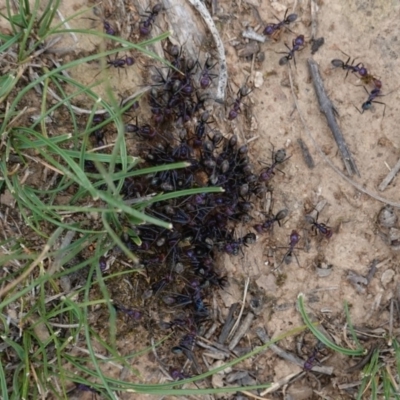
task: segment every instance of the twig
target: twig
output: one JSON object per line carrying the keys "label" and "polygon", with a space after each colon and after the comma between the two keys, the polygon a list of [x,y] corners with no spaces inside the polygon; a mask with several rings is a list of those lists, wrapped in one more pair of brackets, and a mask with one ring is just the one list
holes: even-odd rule
{"label": "twig", "polygon": [[[304,368],[305,361],[294,355],[282,349],[278,346],[272,343],[269,347],[272,351],[280,357],[299,366],[299,367]],[[333,367],[321,366],[314,365],[311,370],[317,372],[322,373],[328,375],[332,375],[333,371]],[[263,327],[260,327],[255,330],[257,335],[264,344],[270,341],[270,339],[267,334]]]}
{"label": "twig", "polygon": [[391,200],[383,197],[365,188],[342,173],[332,162],[325,154],[320,147],[317,142],[314,138],[306,122],[300,109],[294,92],[293,81],[290,68],[289,70],[289,76],[291,87],[292,94],[294,102],[304,128],[308,136],[321,157],[335,172],[338,175],[344,180],[351,185],[361,192],[385,204],[387,204],[400,209],[400,203]]}
{"label": "twig", "polygon": [[71,31],[68,33],[70,33],[73,39],[76,44],[78,43],[78,39],[74,32],[72,32],[72,29],[69,24],[64,18],[60,11],[57,8],[57,13],[60,19],[68,30]]}
{"label": "twig", "polygon": [[362,360],[346,370],[346,373],[351,373],[361,369],[369,362],[374,352],[377,348],[376,344],[375,346],[372,346],[367,354]]}
{"label": "twig", "polygon": [[157,353],[156,348],[154,341],[154,338],[151,338],[151,341],[152,351],[154,355],[156,360],[158,361],[160,370],[168,377],[172,377],[171,376],[168,372],[164,367],[162,362],[159,357]]}
{"label": "twig", "polygon": [[312,169],[316,166],[315,165],[314,161],[309,151],[308,147],[303,140],[299,138],[297,141],[302,151],[303,157],[305,162],[308,167],[308,168]]}
{"label": "twig", "polygon": [[257,41],[263,43],[267,40],[266,39],[264,35],[261,35],[254,31],[252,28],[249,27],[241,33],[244,38],[246,38]]}
{"label": "twig", "polygon": [[223,103],[225,99],[225,92],[227,84],[228,75],[227,74],[227,67],[225,55],[225,51],[223,43],[220,37],[217,29],[212,18],[209,13],[204,3],[199,0],[188,0],[192,5],[200,14],[202,16],[214,39],[218,54],[219,60],[219,78],[216,97],[215,101]]}
{"label": "twig", "polygon": [[219,336],[218,341],[222,345],[226,340],[233,325],[234,325],[234,321],[233,317],[239,305],[239,303],[233,303],[230,308],[224,325]]}
{"label": "twig", "polygon": [[400,171],[400,159],[399,159],[395,166],[392,169],[385,178],[379,186],[379,190],[383,192],[394,178],[396,174]]}
{"label": "twig", "polygon": [[245,305],[248,288],[250,280],[247,276],[244,289],[243,299],[241,309],[239,313],[239,315],[235,324],[231,330],[228,336],[228,339],[232,337],[240,322],[243,312]]}
{"label": "twig", "polygon": [[248,313],[241,324],[240,324],[239,328],[229,344],[228,348],[232,351],[237,345],[243,336],[247,333],[254,318],[254,314],[250,313]]}
{"label": "twig", "polygon": [[335,140],[337,144],[347,171],[349,175],[355,174],[360,175],[355,163],[349,150],[348,149],[336,120],[334,113],[335,109],[332,103],[326,94],[322,79],[319,73],[318,65],[314,60],[309,58],[308,63],[310,71],[313,81],[316,94],[320,105],[320,109],[325,115],[329,126],[333,134]]}
{"label": "twig", "polygon": [[393,323],[394,305],[394,301],[395,301],[392,297],[390,304],[390,308],[389,325],[389,334],[388,345],[391,346],[392,346],[393,330]]}
{"label": "twig", "polygon": [[314,41],[316,37],[317,33],[317,20],[316,16],[318,7],[315,0],[311,0],[311,7],[310,5],[311,11],[311,40]]}
{"label": "twig", "polygon": [[295,373],[288,375],[282,379],[277,382],[272,383],[272,384],[269,388],[262,392],[261,391],[261,396],[265,396],[266,394],[275,392],[292,381],[293,378],[297,378],[295,379],[302,378],[306,373],[304,372],[299,373]]}

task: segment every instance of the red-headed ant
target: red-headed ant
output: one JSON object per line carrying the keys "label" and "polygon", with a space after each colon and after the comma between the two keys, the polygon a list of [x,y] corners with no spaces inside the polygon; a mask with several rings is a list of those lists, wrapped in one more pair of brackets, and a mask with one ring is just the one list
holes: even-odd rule
{"label": "red-headed ant", "polygon": [[349,72],[355,73],[359,74],[361,80],[366,84],[372,83],[376,89],[382,89],[382,82],[378,79],[373,76],[374,75],[369,74],[363,63],[359,63],[354,66],[355,58],[349,65],[350,57],[344,62],[339,59],[335,59],[331,61],[332,65],[347,71],[345,78],[346,78]]}

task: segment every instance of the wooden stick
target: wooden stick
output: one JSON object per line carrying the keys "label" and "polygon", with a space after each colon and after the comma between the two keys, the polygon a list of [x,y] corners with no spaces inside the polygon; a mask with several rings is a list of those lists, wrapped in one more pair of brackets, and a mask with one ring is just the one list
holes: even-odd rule
{"label": "wooden stick", "polygon": [[342,159],[349,175],[356,174],[360,177],[360,174],[349,150],[348,149],[334,115],[335,109],[325,90],[322,79],[319,73],[318,65],[313,59],[309,58],[308,63],[314,86],[320,106],[320,110],[325,114],[328,124],[328,125],[332,132],[342,157]]}
{"label": "wooden stick", "polygon": [[400,171],[400,158],[399,160],[393,168],[385,178],[379,186],[379,190],[383,192],[394,178],[396,174]]}

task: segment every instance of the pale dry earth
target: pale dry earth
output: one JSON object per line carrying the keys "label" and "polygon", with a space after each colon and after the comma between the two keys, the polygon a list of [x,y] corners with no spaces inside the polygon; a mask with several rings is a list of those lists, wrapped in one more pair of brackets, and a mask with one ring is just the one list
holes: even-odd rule
{"label": "pale dry earth", "polygon": [[[258,137],[249,144],[254,159],[270,163],[272,146],[276,149],[284,147],[291,158],[282,166],[284,174],[278,172],[274,178],[273,207],[274,213],[285,207],[290,210],[290,217],[282,228],[276,227],[272,239],[265,235],[242,256],[234,259],[227,256],[221,257],[221,262],[231,280],[230,287],[219,295],[224,315],[232,303],[241,301],[245,278],[250,277],[249,298],[256,295],[264,301],[263,312],[256,317],[253,327],[264,325],[273,337],[303,323],[294,306],[298,293],[317,296],[317,300],[309,305],[310,309],[333,324],[343,315],[343,301],[349,301],[353,323],[358,326],[387,328],[389,303],[399,282],[398,272],[399,254],[384,242],[378,233],[377,214],[384,204],[357,190],[344,180],[321,158],[300,118],[301,113],[313,138],[329,159],[345,173],[336,145],[318,105],[306,61],[310,54],[310,44],[296,56],[297,68],[291,65],[298,110],[293,99],[286,66],[279,66],[280,51],[285,51],[284,42],[290,44],[294,35],[284,31],[279,41],[259,44],[266,57],[262,63],[255,62],[248,84],[259,78],[258,86],[245,100],[246,108],[235,123],[219,122],[227,127],[229,133],[237,130],[247,139]],[[399,175],[382,194],[377,187],[400,156],[398,128],[400,124],[399,99],[400,69],[398,27],[400,7],[395,1],[338,0],[319,2],[317,17],[318,26],[317,37],[323,36],[326,42],[313,57],[318,62],[327,92],[338,110],[340,127],[362,177],[351,177],[364,187],[394,202],[400,202]],[[226,49],[230,86],[227,103],[231,103],[237,90],[249,78],[253,62],[238,58],[234,45],[242,41],[241,32],[247,24],[254,27],[259,24],[248,3],[256,5],[263,22],[274,22],[273,12],[281,17],[292,2],[255,1],[219,2],[222,29],[220,33]],[[382,105],[376,103],[370,111],[360,114],[357,110],[367,98],[361,82],[351,73],[345,81],[345,71],[333,69],[330,62],[333,58],[348,59],[340,50],[356,58],[383,82],[383,93],[388,95],[379,99],[386,104],[385,117]],[[122,72],[110,71],[112,87],[116,94],[123,96],[136,91],[143,82],[143,74],[150,60],[140,56],[135,67]],[[253,365],[260,382],[280,379],[301,369],[268,354],[258,356]],[[303,217],[321,200],[328,202],[318,218],[336,231],[329,240],[314,235]],[[279,263],[285,253],[290,231],[297,229],[302,237],[297,255],[301,266],[294,262],[280,267],[280,273],[272,270],[273,260]],[[366,276],[373,259],[388,261],[382,264],[364,293],[359,293],[346,278],[349,269]],[[296,10],[300,17],[292,29],[310,39],[310,2],[298,1]],[[83,83],[90,84],[101,69],[94,63],[71,72]],[[95,50],[101,42],[78,35],[75,56]],[[157,371],[148,367],[146,357],[134,365],[140,370],[143,381],[161,379]],[[59,11],[66,17],[82,8],[93,5],[74,0],[65,0]],[[315,162],[315,169],[307,168],[297,141],[300,137],[308,145]],[[141,348],[143,342],[131,336],[120,343],[125,352]],[[333,266],[329,277],[319,278],[315,270],[319,259]],[[70,22],[71,27],[96,27],[102,30],[102,23],[81,18]],[[338,370],[348,367],[347,360],[332,360],[327,362]],[[163,28],[172,10],[166,10],[159,25]],[[126,394],[120,398],[152,398]],[[281,346],[294,348],[294,343],[288,340]],[[90,394],[84,394],[81,398],[90,398]]]}

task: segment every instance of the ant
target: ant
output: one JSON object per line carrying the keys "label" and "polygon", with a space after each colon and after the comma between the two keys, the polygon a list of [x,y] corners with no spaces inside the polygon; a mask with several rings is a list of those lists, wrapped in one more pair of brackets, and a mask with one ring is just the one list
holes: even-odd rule
{"label": "ant", "polygon": [[205,89],[209,87],[212,82],[212,79],[218,76],[214,74],[210,74],[210,72],[214,66],[218,63],[214,63],[212,66],[209,58],[208,57],[201,72],[200,79],[200,81],[199,81],[201,89]]}
{"label": "ant", "polygon": [[117,53],[114,60],[111,60],[109,56],[106,58],[108,58],[107,61],[108,68],[110,68],[112,66],[116,68],[125,68],[125,64],[127,66],[132,66],[134,63],[135,62],[133,58],[131,57],[125,56],[125,58],[117,58]]}
{"label": "ant", "polygon": [[318,223],[318,217],[319,213],[317,213],[317,215],[315,219],[311,216],[306,214],[305,218],[313,227],[316,230],[328,239],[331,238],[333,233],[330,227],[323,223]]}
{"label": "ant", "polygon": [[162,9],[162,4],[159,3],[154,6],[153,7],[150,12],[146,12],[147,14],[146,19],[141,21],[139,27],[139,31],[141,36],[145,36],[149,35],[152,29],[153,24],[157,16]]}
{"label": "ant", "polygon": [[195,129],[195,139],[193,139],[193,144],[195,147],[199,147],[202,145],[202,141],[205,135],[207,122],[209,118],[209,112],[205,110],[200,117],[200,120],[197,125]]}
{"label": "ant", "polygon": [[[103,18],[101,18],[102,16],[102,14],[100,10],[96,7],[94,7],[93,12],[94,14],[102,20],[103,24],[103,28],[105,33],[111,36],[115,36],[116,35],[116,31],[111,25],[108,21]],[[95,21],[97,21],[98,20],[89,17],[88,19]]]}
{"label": "ant", "polygon": [[294,251],[295,246],[297,245],[300,239],[300,236],[296,230],[293,230],[290,236],[289,244],[289,248],[282,260],[280,264],[274,269],[278,269],[283,262],[290,263],[291,258],[292,254],[295,256],[298,266],[300,267],[300,265],[297,257]]}
{"label": "ant", "polygon": [[275,153],[275,155],[273,151],[273,162],[271,166],[266,169],[262,172],[261,173],[258,178],[259,182],[265,182],[271,179],[272,177],[275,173],[274,171],[277,166],[277,165],[281,164],[291,157],[286,157],[286,153],[285,149],[280,149]]}
{"label": "ant", "polygon": [[173,353],[177,354],[181,354],[184,353],[187,358],[191,361],[192,361],[194,365],[197,370],[201,370],[193,353],[194,348],[196,343],[197,334],[193,329],[191,332],[183,336],[179,342],[179,346],[175,346],[171,349]]}
{"label": "ant", "polygon": [[138,123],[138,119],[136,116],[136,124],[131,124],[129,123],[125,125],[125,131],[130,133],[134,133],[138,135],[141,139],[152,139],[156,136],[157,132],[151,126],[147,124],[141,126],[140,127]]}
{"label": "ant", "polygon": [[253,91],[249,90],[246,86],[244,86],[239,89],[237,96],[228,115],[228,119],[231,120],[236,119],[238,115],[241,110],[241,105],[242,99],[248,95]]}
{"label": "ant", "polygon": [[194,292],[192,296],[193,302],[194,307],[196,316],[207,317],[208,317],[209,313],[209,312],[203,301],[201,297],[201,290],[200,283],[196,281],[192,282],[191,286],[194,290]]}
{"label": "ant", "polygon": [[112,27],[108,21],[104,20],[103,21],[103,28],[106,34],[110,35],[111,36],[115,36],[116,34],[116,32]]}
{"label": "ant", "polygon": [[349,62],[351,58],[351,57],[349,57],[346,62],[343,62],[343,61],[339,59],[335,59],[331,61],[332,65],[335,67],[342,68],[343,70],[347,70],[345,78],[347,78],[349,71],[353,73],[357,73],[362,77],[367,76],[368,72],[366,68],[364,67],[363,63],[358,63],[357,65],[353,65],[355,61],[355,59],[354,58],[350,65]]}
{"label": "ant", "polygon": [[284,209],[280,211],[274,216],[275,215],[273,215],[264,221],[264,223],[255,225],[253,228],[260,234],[264,232],[267,232],[272,230],[275,222],[277,222],[279,226],[281,226],[281,222],[280,221],[287,217],[288,213],[288,209]]}
{"label": "ant", "polygon": [[[92,394],[92,399],[97,398],[98,395],[101,395],[101,392],[97,390],[90,386],[80,383],[78,385],[77,383],[75,389],[73,389],[74,394],[76,392],[74,391],[81,392],[91,392]],[[72,392],[69,393],[72,395]]]}
{"label": "ant", "polygon": [[320,351],[324,346],[323,343],[319,342],[315,347],[312,352],[308,359],[305,362],[303,367],[305,371],[311,371],[314,365],[313,365],[315,361],[319,361],[317,360],[317,356]]}
{"label": "ant", "polygon": [[295,54],[296,51],[300,51],[303,49],[300,47],[304,46],[305,42],[304,39],[304,35],[299,35],[299,36],[292,40],[292,49],[290,49],[285,43],[285,46],[289,49],[289,53],[280,53],[282,54],[286,54],[286,56],[282,57],[279,61],[279,65],[284,65],[288,63],[292,58],[296,67]]}
{"label": "ant", "polygon": [[129,317],[136,321],[142,318],[142,313],[138,311],[139,310],[125,308],[124,306],[116,304],[112,305],[114,306],[115,310],[121,312],[125,314]]}
{"label": "ant", "polygon": [[[281,29],[284,25],[288,25],[296,20],[298,16],[294,13],[287,15],[288,10],[287,8],[284,17],[284,19],[275,24],[273,23],[268,24],[265,28],[262,33],[265,35],[270,36],[274,39],[276,40],[277,36],[278,36]],[[275,16],[275,18],[280,19]],[[289,27],[287,29],[290,31]]]}
{"label": "ant", "polygon": [[100,270],[102,273],[106,271],[107,267],[107,260],[105,256],[100,256],[99,261],[99,266]]}
{"label": "ant", "polygon": [[361,80],[366,84],[372,83],[377,89],[382,89],[382,82],[378,79],[373,76],[374,75],[369,74],[367,69],[365,68],[363,63],[359,63],[354,66],[355,58],[349,65],[350,56],[345,63],[339,59],[335,59],[331,61],[332,65],[336,67],[341,68],[344,70],[347,70],[345,78],[347,77],[349,72],[355,73],[359,74]]}
{"label": "ant", "polygon": [[376,103],[384,105],[383,117],[385,114],[386,104],[375,100],[378,97],[382,97],[381,90],[379,87],[376,87],[369,93],[365,87],[364,88],[365,90],[368,94],[368,98],[362,105],[362,111],[361,111],[356,107],[360,114],[363,114],[364,111],[368,110],[372,107],[372,103]]}
{"label": "ant", "polygon": [[172,379],[176,381],[177,380],[181,380],[190,378],[191,376],[186,374],[182,372],[178,369],[171,367],[169,369],[169,373]]}
{"label": "ant", "polygon": [[103,147],[105,145],[104,138],[104,132],[102,130],[98,129],[99,130],[95,130],[92,134],[95,138],[97,146],[95,147]]}

